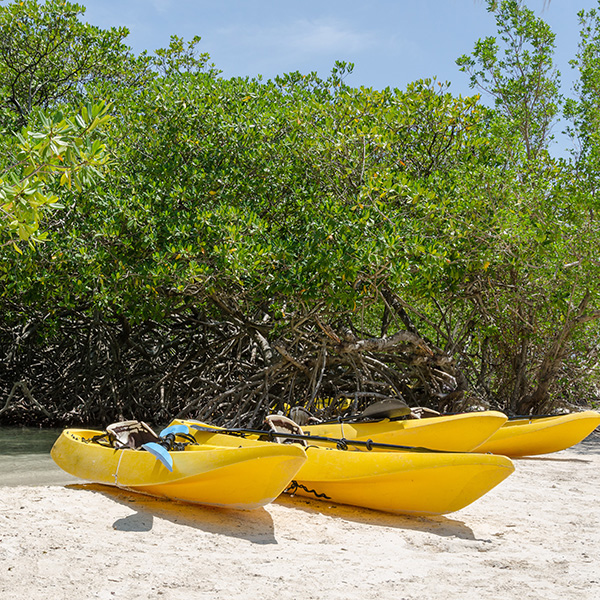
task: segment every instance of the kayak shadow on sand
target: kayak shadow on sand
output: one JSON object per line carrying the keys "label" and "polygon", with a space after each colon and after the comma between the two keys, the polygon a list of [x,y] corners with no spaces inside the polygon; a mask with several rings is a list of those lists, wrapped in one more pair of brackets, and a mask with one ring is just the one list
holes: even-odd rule
{"label": "kayak shadow on sand", "polygon": [[572,451],[579,454],[585,455],[594,454],[600,454],[600,429],[593,432],[586,438],[578,444],[569,449]]}
{"label": "kayak shadow on sand", "polygon": [[541,462],[572,463],[589,463],[593,460],[582,458],[566,457],[547,455],[542,456],[530,456],[516,457],[512,460],[521,461]]}
{"label": "kayak shadow on sand", "polygon": [[217,534],[246,540],[256,544],[277,544],[272,517],[264,508],[247,511],[188,504],[144,495],[114,487],[91,483],[87,484],[69,484],[67,488],[102,494],[134,511],[115,521],[112,526],[116,530],[130,532],[147,532],[152,530],[155,518],[163,519],[182,526],[195,528],[213,534]]}
{"label": "kayak shadow on sand", "polygon": [[426,532],[443,537],[454,537],[467,540],[478,541],[470,528],[460,521],[441,516],[408,516],[392,514],[364,508],[334,503],[330,501],[324,501],[305,497],[282,494],[274,502],[278,504],[310,513],[317,513],[332,517],[364,524],[401,529]]}

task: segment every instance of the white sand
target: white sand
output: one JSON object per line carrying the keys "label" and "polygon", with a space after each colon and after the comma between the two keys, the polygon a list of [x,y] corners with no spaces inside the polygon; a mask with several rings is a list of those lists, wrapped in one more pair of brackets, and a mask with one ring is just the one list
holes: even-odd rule
{"label": "white sand", "polygon": [[516,472],[482,499],[451,516],[435,518],[406,518],[314,500],[284,497],[264,509],[248,512],[203,508],[149,498],[106,487],[82,484],[0,487],[0,600],[124,599],[223,600],[253,598],[264,600],[372,600],[489,600],[595,600],[600,598],[600,434],[596,433],[573,449],[542,457],[516,460]]}

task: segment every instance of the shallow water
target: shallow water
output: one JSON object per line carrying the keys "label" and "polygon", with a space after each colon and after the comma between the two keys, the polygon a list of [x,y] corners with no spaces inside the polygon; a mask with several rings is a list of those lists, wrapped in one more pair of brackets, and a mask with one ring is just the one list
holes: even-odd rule
{"label": "shallow water", "polygon": [[46,429],[15,427],[0,427],[0,486],[10,486],[61,485],[77,481],[75,478],[63,472],[53,461],[50,455],[50,449],[60,433],[61,429]]}

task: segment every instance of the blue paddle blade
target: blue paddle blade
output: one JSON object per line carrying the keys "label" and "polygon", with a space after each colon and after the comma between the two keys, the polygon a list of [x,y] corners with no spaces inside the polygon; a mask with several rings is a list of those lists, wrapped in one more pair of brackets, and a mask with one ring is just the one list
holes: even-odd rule
{"label": "blue paddle blade", "polygon": [[166,468],[171,472],[173,471],[173,460],[171,456],[167,450],[159,444],[154,442],[147,442],[149,443],[142,444],[142,448],[154,455],[157,459],[161,461]]}
{"label": "blue paddle blade", "polygon": [[189,427],[184,424],[178,424],[172,425],[167,427],[160,432],[159,436],[162,438],[169,434],[175,434],[173,435],[182,434],[189,434]]}

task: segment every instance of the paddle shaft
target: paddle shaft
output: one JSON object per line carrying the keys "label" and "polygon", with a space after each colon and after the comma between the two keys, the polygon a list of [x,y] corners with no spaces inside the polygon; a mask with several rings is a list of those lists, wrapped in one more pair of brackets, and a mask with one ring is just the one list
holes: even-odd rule
{"label": "paddle shaft", "polygon": [[343,438],[335,438],[305,434],[298,434],[241,428],[221,429],[217,429],[193,423],[192,427],[198,430],[210,433],[229,434],[248,434],[266,436],[272,440],[279,437],[288,439],[309,440],[335,444],[338,449],[347,450],[348,446],[366,447],[368,451],[377,448],[391,450],[397,450],[424,453],[454,453],[451,451],[437,450],[420,447],[381,443],[370,440],[365,441],[359,440],[350,440]]}

